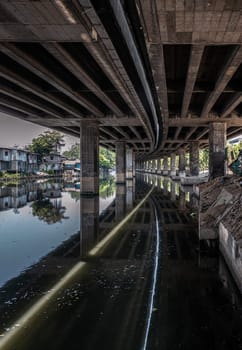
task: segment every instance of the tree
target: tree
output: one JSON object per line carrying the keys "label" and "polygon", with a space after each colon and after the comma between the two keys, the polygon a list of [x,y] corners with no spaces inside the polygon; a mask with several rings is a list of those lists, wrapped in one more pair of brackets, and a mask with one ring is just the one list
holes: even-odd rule
{"label": "tree", "polygon": [[50,131],[48,130],[41,134],[37,137],[33,139],[31,145],[28,146],[28,149],[33,152],[39,154],[41,159],[44,157],[49,155],[52,151],[56,151],[58,145],[60,146],[63,144],[64,140],[64,135],[56,131]]}
{"label": "tree", "polygon": [[201,170],[204,171],[208,169],[209,161],[209,152],[208,148],[204,148],[206,149],[201,149],[199,152],[199,162]]}
{"label": "tree", "polygon": [[[115,165],[115,153],[103,147],[99,147],[99,164],[100,168],[101,168],[106,171],[106,170],[113,169]],[[73,144],[67,151],[63,152],[63,155],[67,158],[71,159],[75,158],[76,159],[80,159],[80,148],[79,144]]]}
{"label": "tree", "polygon": [[69,150],[63,152],[63,156],[69,159],[80,159],[80,148],[79,144],[75,143],[77,144],[72,145]]}
{"label": "tree", "polygon": [[100,168],[104,169],[105,170],[113,169],[115,165],[115,156],[114,152],[111,151],[103,147],[100,147],[99,150],[99,164]]}

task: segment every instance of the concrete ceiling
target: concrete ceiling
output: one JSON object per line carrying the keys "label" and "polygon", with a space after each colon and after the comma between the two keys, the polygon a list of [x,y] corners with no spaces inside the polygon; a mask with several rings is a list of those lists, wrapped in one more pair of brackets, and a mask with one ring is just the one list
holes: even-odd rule
{"label": "concrete ceiling", "polygon": [[227,137],[235,136],[242,132],[242,64],[242,5],[241,1],[209,0],[135,0],[51,0],[28,1],[24,0],[0,1],[0,110],[14,116],[73,135],[79,136],[80,120],[97,120],[100,128],[100,143],[113,149],[117,140],[126,140],[128,147],[133,148],[141,157],[153,157],[164,154],[168,154],[188,145],[192,141],[199,141],[201,147],[207,146],[209,123],[220,121],[227,123]]}

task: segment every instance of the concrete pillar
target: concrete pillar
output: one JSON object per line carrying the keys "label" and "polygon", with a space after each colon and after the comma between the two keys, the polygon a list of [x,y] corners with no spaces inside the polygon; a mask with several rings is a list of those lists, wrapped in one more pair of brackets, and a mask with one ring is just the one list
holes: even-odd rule
{"label": "concrete pillar", "polygon": [[161,160],[159,157],[157,160],[157,174],[161,174]]}
{"label": "concrete pillar", "polygon": [[126,179],[132,179],[133,177],[133,150],[131,149],[126,149]]}
{"label": "concrete pillar", "polygon": [[209,132],[209,174],[210,178],[215,178],[220,176],[224,176],[226,174],[225,159],[226,136],[226,130],[227,126],[226,123],[221,123],[217,122],[215,123],[210,123]]}
{"label": "concrete pillar", "polygon": [[117,141],[116,144],[116,183],[120,184],[124,184],[125,183],[126,171],[126,156],[125,142],[123,141]]}
{"label": "concrete pillar", "polygon": [[186,175],[185,170],[186,162],[185,155],[185,151],[182,147],[180,150],[179,148],[179,175],[180,177],[184,177]]}
{"label": "concrete pillar", "polygon": [[99,128],[97,122],[91,122],[81,121],[80,124],[80,193],[84,195],[97,195],[99,192]]}
{"label": "concrete pillar", "polygon": [[134,152],[132,153],[133,159],[133,170],[132,177],[135,177],[136,175],[136,170],[137,166],[139,168],[138,169],[142,170],[142,163],[143,162],[139,161],[139,166],[138,166],[137,165],[136,156]]}
{"label": "concrete pillar", "polygon": [[193,176],[198,176],[199,174],[199,142],[197,141],[195,141],[190,143],[190,175]]}
{"label": "concrete pillar", "polygon": [[85,197],[81,196],[80,199],[80,253],[81,257],[85,257],[90,249],[94,246],[97,240],[99,231],[99,197],[97,196],[90,197]]}
{"label": "concrete pillar", "polygon": [[154,158],[152,161],[152,173],[156,173],[156,161]]}
{"label": "concrete pillar", "polygon": [[171,176],[175,176],[176,174],[176,155],[177,154],[173,153],[171,155],[171,169],[170,174]]}
{"label": "concrete pillar", "polygon": [[168,156],[164,156],[163,169],[163,175],[168,175]]}

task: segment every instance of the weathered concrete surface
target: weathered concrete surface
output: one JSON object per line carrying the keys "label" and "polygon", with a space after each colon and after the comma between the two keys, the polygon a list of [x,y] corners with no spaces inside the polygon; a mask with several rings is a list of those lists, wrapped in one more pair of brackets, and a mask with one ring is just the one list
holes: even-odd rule
{"label": "weathered concrete surface", "polygon": [[116,142],[116,183],[124,184],[125,183],[126,171],[126,155],[125,142],[121,141],[117,141],[119,142]]}
{"label": "weathered concrete surface", "polygon": [[198,176],[199,174],[199,142],[197,141],[190,143],[190,175],[193,176]]}
{"label": "weathered concrete surface", "polygon": [[177,154],[173,153],[171,155],[171,165],[170,176],[175,176],[176,174],[176,155]]}
{"label": "weathered concrete surface", "polygon": [[81,120],[80,127],[80,148],[81,152],[80,157],[80,186],[81,194],[94,195],[99,194],[99,132],[98,123],[94,122],[87,123]]}
{"label": "weathered concrete surface", "polygon": [[126,179],[132,179],[133,177],[133,150],[131,149],[127,149],[126,152]]}
{"label": "weathered concrete surface", "polygon": [[224,176],[226,174],[225,159],[226,136],[226,123],[210,123],[209,134],[209,175],[211,179],[215,178],[216,177]]}
{"label": "weathered concrete surface", "polygon": [[240,291],[242,294],[242,239],[236,240],[228,229],[224,226],[223,222],[220,222],[219,227],[219,247],[233,276]]}
{"label": "weathered concrete surface", "polygon": [[184,185],[188,185],[199,184],[207,181],[207,178],[203,177],[195,176],[188,176],[186,177],[181,177],[180,180],[181,184]]}
{"label": "weathered concrete surface", "polygon": [[179,175],[180,177],[184,177],[186,175],[185,170],[186,162],[185,155],[185,151],[183,148],[179,150]]}

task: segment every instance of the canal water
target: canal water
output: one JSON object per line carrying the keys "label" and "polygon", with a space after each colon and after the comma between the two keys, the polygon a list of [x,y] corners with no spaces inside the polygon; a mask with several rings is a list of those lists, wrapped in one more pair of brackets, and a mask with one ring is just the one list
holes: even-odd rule
{"label": "canal water", "polygon": [[[242,298],[218,250],[217,241],[199,241],[197,230],[197,214],[198,200],[194,188],[180,188],[179,184],[168,179],[151,175],[140,176],[123,186],[115,184],[113,178],[100,182],[100,197],[80,197],[79,184],[74,182],[68,183],[56,180],[7,185],[0,187],[0,349],[22,350],[43,349],[121,350],[190,349],[233,350],[242,349]],[[125,221],[129,213],[134,214]]]}

